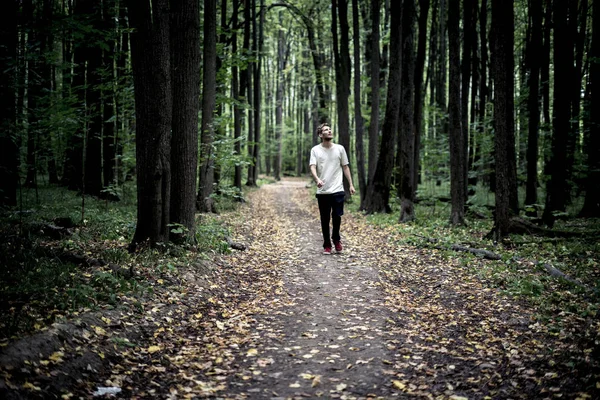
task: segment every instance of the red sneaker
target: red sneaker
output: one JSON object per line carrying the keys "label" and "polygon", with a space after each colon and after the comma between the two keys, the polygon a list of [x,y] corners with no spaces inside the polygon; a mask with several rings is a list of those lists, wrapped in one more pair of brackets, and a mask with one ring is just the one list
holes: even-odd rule
{"label": "red sneaker", "polygon": [[341,253],[343,249],[341,242],[342,241],[336,241],[338,242],[334,242],[335,249],[337,253]]}
{"label": "red sneaker", "polygon": [[326,255],[331,255],[332,253],[332,248],[330,247],[325,247],[323,251],[323,254]]}

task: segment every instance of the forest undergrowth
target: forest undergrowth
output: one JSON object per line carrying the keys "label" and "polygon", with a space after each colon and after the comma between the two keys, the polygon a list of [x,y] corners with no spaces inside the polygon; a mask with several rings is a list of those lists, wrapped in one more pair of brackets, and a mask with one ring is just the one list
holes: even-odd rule
{"label": "forest undergrowth", "polygon": [[[266,383],[288,358],[300,365],[322,356],[325,365],[359,353],[364,344],[348,345],[352,334],[323,349],[315,342],[311,351],[285,350],[281,360],[278,355],[267,356],[277,342],[295,336],[295,328],[264,329],[301,302],[298,290],[285,275],[311,265],[318,272],[326,264],[316,246],[306,246],[304,234],[317,225],[314,199],[302,180],[293,191],[294,210],[306,210],[287,219],[273,205],[279,203],[264,188],[249,195],[249,204],[226,209],[221,215],[199,215],[198,246],[166,246],[130,254],[126,248],[134,229],[133,201],[114,204],[88,199],[83,222],[61,227],[60,221],[81,221],[81,204],[55,189],[46,193],[64,200],[41,202],[47,206],[3,215],[0,289],[3,305],[0,311],[0,393],[5,398],[78,398],[118,387],[122,397],[182,397],[263,398]],[[449,227],[444,204],[417,206],[417,221],[400,225],[395,214],[365,217],[353,202],[343,220],[349,251],[329,265],[330,285],[338,275],[374,272],[372,297],[382,290],[380,326],[358,325],[380,333],[383,353],[346,362],[334,378],[315,365],[292,377],[277,376],[276,380],[285,382],[286,397],[369,398],[417,395],[432,398],[491,398],[511,395],[516,398],[594,398],[600,394],[598,292],[600,277],[598,241],[513,235],[505,244],[495,244],[483,239],[491,227],[491,220],[471,219],[465,228]],[[363,393],[350,378],[369,364],[383,377]],[[468,253],[452,250],[452,245],[485,250],[501,256],[495,261]],[[565,219],[563,229],[592,230],[594,221]],[[551,276],[543,266],[550,263],[573,280]],[[229,249],[228,238],[248,245],[246,252]],[[308,328],[297,335],[316,340],[324,334]],[[349,308],[342,315],[363,315]],[[257,337],[257,327],[268,333]]]}

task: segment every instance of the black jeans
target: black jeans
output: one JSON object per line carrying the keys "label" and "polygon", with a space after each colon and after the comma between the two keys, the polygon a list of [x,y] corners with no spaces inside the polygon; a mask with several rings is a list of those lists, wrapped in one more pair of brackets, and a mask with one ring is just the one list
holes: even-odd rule
{"label": "black jeans", "polygon": [[[320,214],[322,232],[324,241],[323,247],[332,247],[331,238],[335,242],[340,241],[340,235],[341,217],[343,214],[345,195],[344,191],[332,194],[318,194],[316,195],[318,202]],[[330,218],[332,221],[332,227],[333,227],[330,238]]]}

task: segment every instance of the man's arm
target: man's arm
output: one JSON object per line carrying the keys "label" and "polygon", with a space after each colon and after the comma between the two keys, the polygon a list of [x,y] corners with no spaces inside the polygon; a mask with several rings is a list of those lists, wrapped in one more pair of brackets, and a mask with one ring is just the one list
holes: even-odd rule
{"label": "man's arm", "polygon": [[323,181],[318,177],[316,169],[316,165],[312,164],[310,166],[311,174],[316,183],[318,188],[320,188],[324,185],[324,181]]}
{"label": "man's arm", "polygon": [[353,185],[351,173],[349,168],[348,164],[342,167],[343,169],[343,173],[349,183],[350,187],[349,189],[351,194],[355,194],[355,189]]}

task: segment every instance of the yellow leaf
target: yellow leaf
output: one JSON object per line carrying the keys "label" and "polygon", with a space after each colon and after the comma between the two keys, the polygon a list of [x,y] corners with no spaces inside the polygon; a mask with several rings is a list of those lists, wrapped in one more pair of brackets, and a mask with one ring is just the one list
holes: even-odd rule
{"label": "yellow leaf", "polygon": [[301,373],[299,376],[304,379],[309,380],[313,379],[315,376],[312,374],[305,373]]}
{"label": "yellow leaf", "polygon": [[104,322],[108,325],[112,324],[111,323],[111,320],[110,319],[106,317],[103,317],[101,318],[103,322]]}
{"label": "yellow leaf", "polygon": [[154,345],[149,347],[148,347],[147,351],[149,352],[147,353],[154,353],[161,350],[162,349],[158,346]]}
{"label": "yellow leaf", "polygon": [[106,331],[101,327],[97,326],[93,326],[94,331],[99,335],[106,335]]}
{"label": "yellow leaf", "polygon": [[402,390],[406,388],[406,385],[402,382],[398,380],[393,380],[393,384],[394,388]]}
{"label": "yellow leaf", "polygon": [[249,349],[247,353],[248,356],[257,356],[258,354],[258,350],[254,348],[250,349]]}
{"label": "yellow leaf", "polygon": [[25,389],[35,390],[36,391],[40,391],[41,389],[41,388],[32,384],[32,383],[27,382],[21,386]]}
{"label": "yellow leaf", "polygon": [[54,353],[48,358],[51,360],[58,363],[58,362],[62,362],[62,358],[64,355],[64,353],[59,351]]}
{"label": "yellow leaf", "polygon": [[162,279],[158,279],[157,282],[162,285],[164,282],[164,280]]}
{"label": "yellow leaf", "polygon": [[317,386],[322,382],[320,380],[321,376],[319,375],[317,376],[315,376],[311,384],[311,388],[312,386],[313,388]]}

